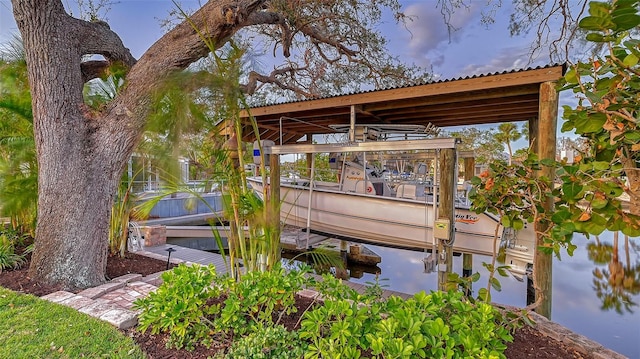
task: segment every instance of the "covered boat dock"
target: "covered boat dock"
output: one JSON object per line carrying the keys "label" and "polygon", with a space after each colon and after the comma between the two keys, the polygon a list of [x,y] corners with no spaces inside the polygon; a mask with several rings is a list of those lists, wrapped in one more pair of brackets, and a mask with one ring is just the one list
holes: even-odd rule
{"label": "covered boat dock", "polygon": [[[298,143],[304,138],[311,144],[313,134],[326,134],[335,132],[331,125],[362,124],[405,124],[432,125],[440,128],[510,122],[528,121],[530,148],[542,159],[548,158],[555,159],[558,109],[559,104],[556,83],[564,74],[567,67],[563,64],[553,64],[548,66],[434,81],[423,84],[279,103],[252,108],[240,114],[245,126],[242,141],[270,140],[279,145]],[[542,286],[540,290],[551,299],[551,277],[552,257],[536,249],[534,269]],[[447,166],[454,166],[455,157],[443,150],[441,162],[443,173],[447,171]],[[272,156],[271,184],[279,182],[279,170],[274,171],[278,156]],[[275,211],[280,196],[273,187],[269,197]],[[550,313],[550,299],[540,306],[540,314]],[[550,169],[541,171],[537,175],[553,178],[554,173]],[[253,133],[251,119],[255,119],[259,133]],[[465,161],[465,169],[473,168],[473,160]],[[453,182],[448,189],[444,186],[441,196],[447,191],[453,192]],[[550,209],[554,206],[550,201],[545,205]],[[537,237],[538,246],[543,239]]]}

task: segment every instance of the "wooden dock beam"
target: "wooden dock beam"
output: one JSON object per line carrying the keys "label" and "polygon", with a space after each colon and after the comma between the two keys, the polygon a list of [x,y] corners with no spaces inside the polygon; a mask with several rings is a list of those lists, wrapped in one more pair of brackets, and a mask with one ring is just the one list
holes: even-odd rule
{"label": "wooden dock beam", "polygon": [[267,217],[268,222],[267,226],[272,232],[269,233],[274,237],[270,238],[270,245],[277,245],[278,248],[271,248],[271,250],[277,253],[277,260],[280,261],[280,238],[281,234],[280,217],[280,178],[281,174],[280,161],[280,156],[276,154],[271,154],[269,157],[269,165],[270,169],[269,178],[269,192],[267,198],[269,202],[265,204],[268,212]]}
{"label": "wooden dock beam", "polygon": [[[556,151],[556,140],[558,105],[558,94],[555,88],[556,82],[545,82],[540,85],[539,96],[539,118],[530,120],[529,123],[531,148],[538,154],[540,160],[545,159],[555,159]],[[552,293],[552,255],[543,253],[539,249],[543,242],[543,237],[537,233],[533,272],[536,301],[540,303],[535,311],[549,319],[551,318]],[[553,181],[555,175],[553,168],[545,167],[536,173],[537,177],[546,177]],[[554,207],[552,198],[548,198],[543,205],[545,211],[552,212]],[[546,230],[542,224],[536,223],[538,233]]]}
{"label": "wooden dock beam", "polygon": [[[440,169],[440,182],[438,219],[449,219],[449,243],[452,243],[455,233],[454,229],[455,225],[454,208],[454,194],[457,185],[455,168],[457,167],[456,149],[440,149],[439,165]],[[438,239],[438,288],[442,291],[446,291],[446,287],[448,274],[452,272],[453,268],[453,254],[452,245],[446,244],[447,240]]]}
{"label": "wooden dock beam", "polygon": [[[463,263],[462,276],[465,278],[471,277],[473,273],[473,255],[470,253],[463,253]],[[472,292],[472,282],[468,282],[468,287],[465,288],[465,295],[467,296],[471,296]]]}
{"label": "wooden dock beam", "polygon": [[466,181],[470,181],[475,175],[475,158],[473,157],[467,157],[463,159],[464,165],[464,180]]}

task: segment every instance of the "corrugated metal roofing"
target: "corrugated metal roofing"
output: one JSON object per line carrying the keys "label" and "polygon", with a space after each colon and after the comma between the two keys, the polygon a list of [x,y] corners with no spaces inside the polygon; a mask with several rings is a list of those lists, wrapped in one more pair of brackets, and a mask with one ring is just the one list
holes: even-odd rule
{"label": "corrugated metal roofing", "polygon": [[429,81],[425,81],[399,86],[393,86],[367,90],[347,92],[346,93],[308,98],[304,99],[288,100],[275,101],[264,105],[257,106],[254,108],[266,107],[270,106],[290,103],[303,102],[337,97],[347,95],[354,95],[386,90],[408,88],[430,84],[443,83],[468,79],[472,79],[499,75],[510,74],[527,71],[541,69],[556,67],[561,66],[565,68],[566,64],[556,63],[541,66],[531,67],[493,72],[448,78]]}
{"label": "corrugated metal roofing", "polygon": [[[240,114],[244,118],[248,118],[250,113],[257,121],[261,138],[286,143],[294,142],[309,133],[318,134],[332,132],[331,125],[349,124],[352,108],[356,113],[356,122],[371,124],[415,124],[426,125],[430,123],[439,127],[459,126],[492,123],[526,121],[538,116],[540,101],[540,85],[545,82],[555,82],[563,76],[565,69],[565,64],[550,65],[431,81],[426,83],[350,93],[319,98],[290,101],[255,107]],[[251,133],[251,126],[247,125],[244,140],[251,140],[256,137]]]}

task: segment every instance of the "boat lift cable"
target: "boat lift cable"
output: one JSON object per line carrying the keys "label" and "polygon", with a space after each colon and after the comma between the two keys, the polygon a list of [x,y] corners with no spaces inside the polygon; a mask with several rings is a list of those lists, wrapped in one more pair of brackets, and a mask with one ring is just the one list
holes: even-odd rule
{"label": "boat lift cable", "polygon": [[339,173],[339,190],[342,191],[343,191],[344,187],[344,181],[346,170],[346,162],[343,157],[342,161],[341,169]]}
{"label": "boat lift cable", "polygon": [[456,164],[454,167],[454,176],[453,174],[454,182],[452,200],[453,201],[452,206],[454,214],[453,215],[453,219],[451,235],[449,240],[445,241],[445,246],[453,247],[455,240],[455,222],[456,216],[455,214],[457,209],[456,204],[457,190],[458,168],[457,164],[458,162],[458,158],[457,151],[454,151],[454,163]]}
{"label": "boat lift cable", "polygon": [[440,154],[440,150],[438,148],[436,151],[436,159],[434,162],[434,174],[432,194],[433,208],[432,238],[432,242],[433,246],[432,253],[437,253],[437,240],[435,236],[435,222],[438,217],[438,212],[439,208],[438,203],[438,198],[439,188],[438,183],[439,167],[439,163],[438,159]]}
{"label": "boat lift cable", "polygon": [[[424,258],[423,259],[425,273],[431,273],[434,269],[434,265],[437,265],[440,261],[437,249],[438,245],[438,241],[435,236],[435,223],[438,217],[438,195],[439,189],[437,180],[439,171],[439,161],[436,159],[439,158],[440,150],[436,148],[435,153],[435,160],[433,161],[434,167],[432,187],[431,189],[432,195],[432,212],[433,222],[431,223],[432,233],[432,253]],[[425,193],[425,206],[428,202],[428,198]],[[425,247],[425,253],[427,250],[425,245]]]}
{"label": "boat lift cable", "polygon": [[306,236],[306,249],[309,249],[310,233],[310,223],[311,219],[310,218],[311,214],[312,202],[312,198],[314,185],[315,167],[315,155],[311,155],[311,166],[309,184],[308,204],[307,207]]}
{"label": "boat lift cable", "polygon": [[458,164],[457,166],[458,160],[458,155],[454,150],[453,161],[456,165],[453,166],[453,172],[454,184],[452,189],[453,193],[451,196],[452,201],[451,206],[453,209],[453,222],[451,225],[451,234],[450,238],[444,241],[444,245],[453,248],[453,243],[456,239],[455,230],[456,214],[456,202],[457,192]]}

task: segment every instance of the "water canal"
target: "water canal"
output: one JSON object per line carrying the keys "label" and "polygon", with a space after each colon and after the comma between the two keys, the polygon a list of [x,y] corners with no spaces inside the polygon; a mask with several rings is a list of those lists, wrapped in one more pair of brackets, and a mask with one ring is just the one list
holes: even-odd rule
{"label": "water canal", "polygon": [[[580,234],[574,238],[574,242],[578,247],[571,258],[565,252],[560,260],[554,259],[553,271],[552,320],[609,348],[631,358],[640,358],[640,281],[640,238],[629,238],[628,252],[626,253],[624,236],[619,236],[619,260],[623,266],[627,267],[627,253],[630,266],[635,269],[636,290],[634,294],[627,290],[628,298],[617,297],[622,304],[620,314],[613,308],[604,308],[604,300],[599,298],[593,282],[599,279],[594,275],[597,271],[609,273],[609,262],[613,237],[613,233],[605,233],[600,236],[600,251],[596,252],[595,239],[588,240]],[[387,289],[408,293],[423,291],[437,290],[437,273],[424,273],[424,253],[377,246],[366,245],[383,258],[379,266],[381,270],[379,275],[380,283]],[[506,278],[500,277],[502,292],[492,291],[492,298],[494,302],[521,307],[526,306],[526,284],[511,277]],[[474,272],[481,272],[482,278],[475,285],[475,289],[485,286],[488,273],[482,265],[482,261],[489,262],[491,257],[473,255]],[[364,284],[375,281],[377,275],[365,272],[361,278],[351,278],[350,281]],[[454,271],[462,274],[462,256],[454,257]],[[600,257],[599,264],[590,259],[588,244],[592,244],[591,258]],[[625,303],[629,306],[626,310]]]}

